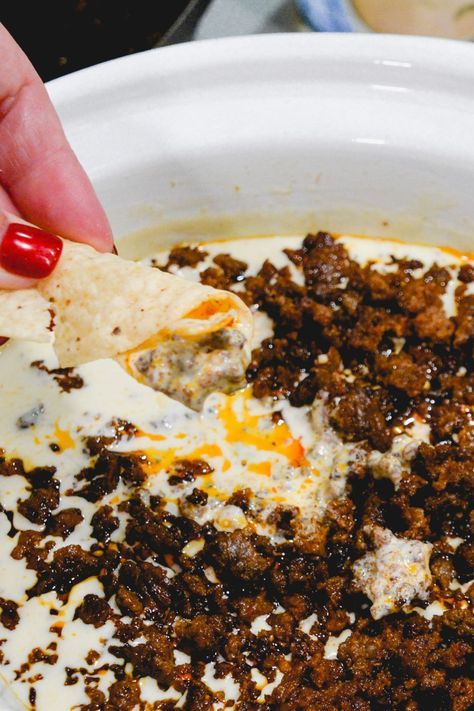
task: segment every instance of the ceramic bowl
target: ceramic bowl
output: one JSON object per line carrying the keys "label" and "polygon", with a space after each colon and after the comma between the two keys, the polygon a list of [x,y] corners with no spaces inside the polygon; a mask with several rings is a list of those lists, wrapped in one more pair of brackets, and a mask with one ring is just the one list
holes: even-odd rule
{"label": "ceramic bowl", "polygon": [[139,232],[123,242],[125,250],[145,251],[163,239],[332,229],[452,244],[468,249],[473,235],[474,137],[474,46],[445,40],[372,35],[287,34],[232,38],[178,45],[108,62],[49,83],[49,91],[65,125],[68,137],[93,180],[119,238]]}

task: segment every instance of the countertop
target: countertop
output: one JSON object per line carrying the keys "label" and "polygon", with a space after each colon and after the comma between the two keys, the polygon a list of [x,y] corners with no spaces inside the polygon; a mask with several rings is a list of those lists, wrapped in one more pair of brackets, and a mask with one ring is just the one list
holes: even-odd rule
{"label": "countertop", "polygon": [[297,31],[305,30],[306,28],[298,17],[293,0],[214,0],[209,7],[198,24],[193,39],[206,39],[220,37],[261,33],[267,33]]}

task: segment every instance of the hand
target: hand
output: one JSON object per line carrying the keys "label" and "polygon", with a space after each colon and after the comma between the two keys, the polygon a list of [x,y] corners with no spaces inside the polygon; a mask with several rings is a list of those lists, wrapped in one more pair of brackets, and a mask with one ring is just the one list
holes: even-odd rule
{"label": "hand", "polygon": [[[113,247],[112,233],[108,221],[89,180],[67,141],[56,113],[40,78],[27,58],[4,27],[0,23],[0,210],[19,215],[39,226],[44,230],[76,241],[88,243],[100,251],[110,251]],[[10,236],[9,244],[0,243],[0,288],[19,288],[31,286],[38,277],[34,267],[28,271],[28,258],[33,260],[37,246],[42,252],[43,267],[54,268],[60,253],[52,235],[49,245],[47,233],[43,232],[25,246],[28,236],[19,237],[14,234],[14,219],[9,215],[0,220],[0,239]],[[20,242],[21,258],[14,253]]]}

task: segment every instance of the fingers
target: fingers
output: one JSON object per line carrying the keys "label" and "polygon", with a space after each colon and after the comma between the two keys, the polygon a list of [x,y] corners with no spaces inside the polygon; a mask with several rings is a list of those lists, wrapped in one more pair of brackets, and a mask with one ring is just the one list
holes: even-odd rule
{"label": "fingers", "polygon": [[0,289],[16,289],[33,287],[36,281],[50,275],[54,269],[61,255],[63,244],[60,238],[25,222],[13,215],[3,212],[0,216]]}
{"label": "fingers", "polygon": [[0,211],[4,211],[8,212],[12,214],[17,214],[17,209],[6,191],[0,186]]}
{"label": "fingers", "polygon": [[0,23],[0,55],[1,59],[0,90],[0,181],[23,216],[47,230],[77,241],[89,243],[101,251],[110,251],[113,245],[111,230],[104,212],[85,173],[65,138],[61,125],[43,84],[31,64],[4,27]]}

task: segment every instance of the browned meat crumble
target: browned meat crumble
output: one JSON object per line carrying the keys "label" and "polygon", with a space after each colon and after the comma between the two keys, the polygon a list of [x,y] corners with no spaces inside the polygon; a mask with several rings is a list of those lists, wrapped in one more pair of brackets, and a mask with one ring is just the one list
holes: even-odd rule
{"label": "browned meat crumble", "polygon": [[162,266],[156,263],[153,259],[151,265],[156,268],[162,269],[166,271],[173,265],[179,267],[183,267],[187,266],[192,267],[196,267],[200,262],[204,260],[208,253],[198,247],[182,246],[177,246],[171,251],[166,265]]}
{"label": "browned meat crumble", "polygon": [[31,366],[52,376],[62,392],[69,392],[74,389],[79,389],[83,387],[84,382],[81,376],[75,372],[74,368],[62,368],[50,369],[45,365],[43,361],[33,361]]}
{"label": "browned meat crumble", "polygon": [[[85,678],[90,700],[80,711],[129,711],[142,707],[138,679],[150,675],[162,687],[188,692],[184,709],[206,711],[221,699],[201,681],[206,663],[213,660],[218,679],[230,674],[240,687],[239,711],[309,710],[345,711],[467,711],[474,708],[474,584],[464,592],[452,582],[466,583],[474,577],[474,430],[468,408],[474,404],[474,298],[457,289],[458,316],[447,318],[441,300],[451,275],[435,265],[418,277],[413,274],[424,266],[418,261],[394,261],[395,270],[385,274],[357,264],[329,234],[308,235],[300,248],[287,254],[304,276],[304,286],[293,282],[288,268],[276,269],[268,260],[257,275],[244,278],[247,265],[222,253],[202,275],[203,282],[231,290],[238,283],[238,293],[273,319],[276,333],[254,352],[247,376],[256,397],[288,398],[295,407],[311,404],[318,395],[326,404],[330,423],[344,440],[361,442],[366,451],[387,452],[403,424],[415,416],[431,424],[431,442],[420,444],[396,488],[391,479],[375,477],[365,461],[350,468],[346,495],[332,501],[317,528],[306,536],[297,533],[298,509],[281,507],[274,516],[287,541],[278,545],[246,528],[228,533],[165,510],[163,500],[148,496],[143,488],[147,464],[144,454],[111,453],[107,437],[87,441],[93,464],[78,474],[75,494],[95,503],[122,483],[129,489],[129,499],[117,508],[129,516],[123,541],[111,543],[110,536],[120,526],[116,509],[102,505],[91,519],[95,543],[89,552],[71,544],[53,552],[45,537],[53,532],[66,540],[81,518],[77,508],[54,513],[60,503],[55,468],[24,470],[22,462],[0,460],[0,474],[25,476],[32,492],[20,505],[21,514],[44,529],[21,532],[14,554],[39,574],[29,597],[53,590],[66,599],[72,586],[94,574],[104,586],[104,597],[86,595],[75,616],[97,629],[112,619],[116,632],[110,651],[117,661],[109,667],[117,679],[106,697],[92,676]],[[429,620],[414,612],[401,612],[373,620],[368,599],[354,586],[352,564],[371,549],[366,530],[378,525],[403,538],[430,542],[434,546],[430,562],[433,581],[429,599],[444,601],[448,611]],[[169,471],[169,483],[178,486],[212,470],[205,460],[176,460]],[[167,265],[196,266],[206,253],[182,246],[172,251]],[[263,700],[250,672],[254,665],[271,681],[281,674],[281,682]],[[15,603],[1,599],[0,623],[10,629],[18,623]],[[325,642],[349,628],[352,634],[340,644],[336,659],[325,659]],[[249,492],[242,488],[227,501],[247,512]],[[196,488],[187,498],[192,506],[205,506],[208,494]],[[182,552],[187,542],[203,540],[203,548],[192,557]],[[255,634],[251,624],[259,615],[267,615],[266,628]],[[67,669],[65,684],[74,684],[85,669]],[[459,275],[464,285],[474,280],[474,269],[465,265]],[[190,654],[190,664],[176,664],[174,649]],[[125,438],[134,425],[118,424],[117,438]],[[299,623],[314,614],[311,630],[303,631]],[[156,702],[155,709],[175,709],[173,701]],[[460,537],[465,541],[454,550],[447,538]],[[172,566],[176,574],[169,578],[163,568]]]}

